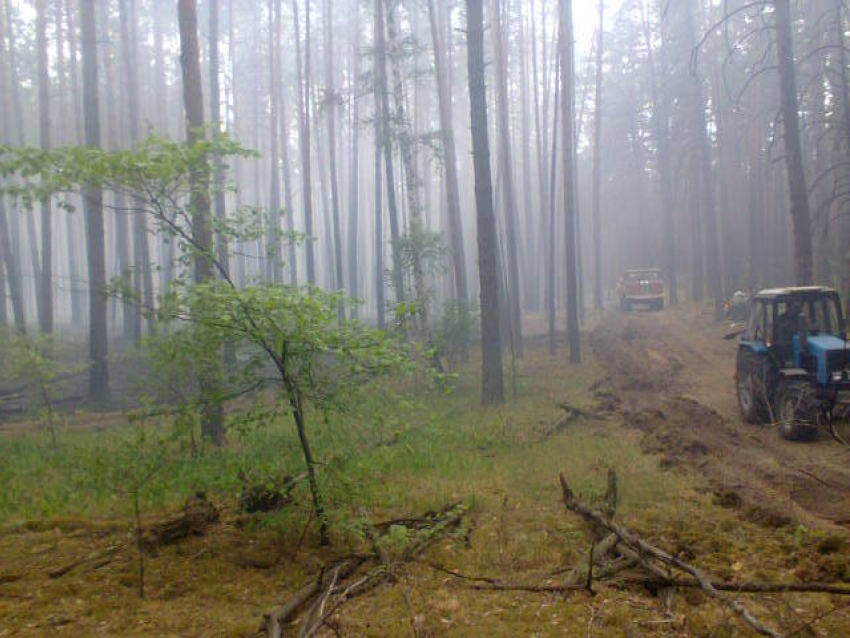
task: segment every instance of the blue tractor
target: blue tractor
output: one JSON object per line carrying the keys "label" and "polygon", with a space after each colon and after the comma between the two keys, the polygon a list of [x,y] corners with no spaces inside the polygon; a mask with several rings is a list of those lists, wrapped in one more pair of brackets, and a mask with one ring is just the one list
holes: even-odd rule
{"label": "blue tractor", "polygon": [[810,440],[816,436],[818,423],[842,417],[850,404],[850,356],[839,294],[831,288],[813,286],[763,290],[753,298],[746,327],[741,334],[735,375],[738,403],[742,416],[750,423],[778,423],[783,437],[790,440]]}

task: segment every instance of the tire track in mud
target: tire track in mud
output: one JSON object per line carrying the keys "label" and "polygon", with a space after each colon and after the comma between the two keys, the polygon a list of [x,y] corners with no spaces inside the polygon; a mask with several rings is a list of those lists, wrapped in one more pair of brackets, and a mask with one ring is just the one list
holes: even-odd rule
{"label": "tire track in mud", "polygon": [[720,504],[740,508],[745,517],[771,527],[794,523],[850,533],[850,452],[823,435],[814,443],[793,443],[782,440],[774,427],[746,425],[737,415],[733,383],[735,344],[722,341],[715,329],[699,316],[672,312],[647,315],[613,315],[603,319],[589,335],[589,346],[607,374],[594,388],[600,407],[619,413],[627,424],[644,432],[643,449],[660,455],[662,467],[691,469],[705,475]]}

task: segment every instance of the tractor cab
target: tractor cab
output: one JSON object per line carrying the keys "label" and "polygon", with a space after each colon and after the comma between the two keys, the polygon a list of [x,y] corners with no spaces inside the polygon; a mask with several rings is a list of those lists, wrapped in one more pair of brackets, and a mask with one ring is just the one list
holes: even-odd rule
{"label": "tractor cab", "polygon": [[814,435],[817,422],[822,417],[832,418],[834,409],[850,404],[850,359],[839,295],[834,289],[823,287],[797,287],[763,290],[754,297],[747,326],[742,335],[738,355],[736,382],[739,405],[744,418],[752,422],[770,420],[779,422],[784,437],[795,439]]}

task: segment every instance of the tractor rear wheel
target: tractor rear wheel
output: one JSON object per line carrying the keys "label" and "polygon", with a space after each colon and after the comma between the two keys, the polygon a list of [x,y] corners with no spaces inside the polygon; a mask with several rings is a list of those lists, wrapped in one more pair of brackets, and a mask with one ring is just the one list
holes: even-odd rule
{"label": "tractor rear wheel", "polygon": [[743,417],[747,422],[755,424],[762,424],[767,420],[768,414],[766,398],[766,384],[765,363],[754,355],[748,352],[740,351],[738,357],[736,376],[736,392],[740,411]]}
{"label": "tractor rear wheel", "polygon": [[817,432],[818,406],[808,382],[795,380],[786,380],[779,387],[776,399],[776,413],[782,437],[789,441],[810,440],[815,439]]}

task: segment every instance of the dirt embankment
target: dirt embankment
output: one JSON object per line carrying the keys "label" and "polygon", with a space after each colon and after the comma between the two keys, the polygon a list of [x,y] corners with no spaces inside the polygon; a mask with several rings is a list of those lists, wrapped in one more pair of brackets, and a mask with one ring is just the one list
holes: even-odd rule
{"label": "dirt embankment", "polygon": [[768,525],[799,524],[850,533],[850,451],[824,434],[811,444],[782,441],[775,427],[750,425],[741,420],[737,412],[733,378],[736,343],[722,340],[723,327],[714,326],[698,314],[673,311],[669,313],[610,315],[591,332],[589,342],[595,356],[604,365],[607,375],[595,388],[601,406],[618,411],[627,423],[643,431],[645,449],[662,455],[662,465],[693,468],[705,475],[722,504],[742,508],[748,517]]}

